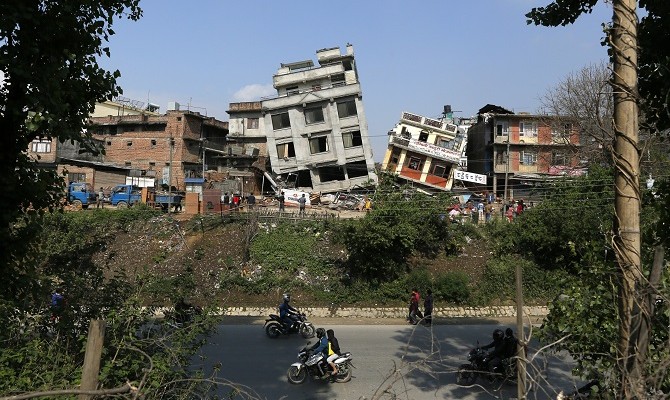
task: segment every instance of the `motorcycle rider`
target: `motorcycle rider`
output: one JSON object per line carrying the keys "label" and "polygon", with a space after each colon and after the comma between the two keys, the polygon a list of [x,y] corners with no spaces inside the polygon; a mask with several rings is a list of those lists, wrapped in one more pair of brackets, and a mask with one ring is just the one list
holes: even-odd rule
{"label": "motorcycle rider", "polygon": [[[493,348],[493,350],[489,352],[486,358],[489,370],[493,374],[501,364],[502,360],[505,356],[506,344],[503,331],[499,329],[495,329],[492,334],[493,342],[485,346],[482,346],[482,349],[487,350]],[[493,380],[495,376],[490,375],[488,380]]]}
{"label": "motorcycle rider", "polygon": [[[310,349],[313,355],[321,354],[322,358],[328,356],[329,341],[324,328],[316,328],[316,335],[318,340]],[[325,373],[321,367],[321,361],[319,364],[319,368],[323,376]]]}
{"label": "motorcycle rider", "polygon": [[332,376],[336,376],[338,372],[338,369],[334,361],[339,357],[341,351],[339,345],[337,338],[336,338],[332,329],[326,331],[329,344],[328,351],[328,356],[327,361],[332,369]]}
{"label": "motorcycle rider", "polygon": [[504,339],[505,343],[505,349],[504,353],[503,358],[510,358],[516,356],[517,352],[518,340],[514,335],[513,331],[510,327],[505,330],[505,335]]}
{"label": "motorcycle rider", "polygon": [[294,323],[298,320],[297,316],[298,310],[293,307],[289,304],[290,300],[290,294],[284,292],[283,297],[283,302],[279,306],[279,316],[283,324],[285,331],[289,332],[288,331]]}

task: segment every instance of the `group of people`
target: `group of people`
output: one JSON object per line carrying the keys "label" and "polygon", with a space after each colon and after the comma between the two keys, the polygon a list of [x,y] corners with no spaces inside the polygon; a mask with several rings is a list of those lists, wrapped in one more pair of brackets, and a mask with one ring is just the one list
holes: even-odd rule
{"label": "group of people", "polygon": [[[313,354],[317,354],[322,353],[327,362],[332,368],[329,376],[336,377],[338,370],[335,361],[339,356],[341,352],[338,341],[332,329],[316,328],[316,335],[318,340],[311,348]],[[284,325],[283,328],[289,330],[292,325],[297,322],[297,318],[298,310],[290,305],[290,294],[284,293],[282,302],[279,306],[279,315]]]}
{"label": "group of people", "polygon": [[411,293],[409,305],[409,313],[407,318],[408,322],[414,325],[418,324],[422,320],[426,326],[431,326],[432,324],[433,299],[432,290],[430,289],[427,290],[427,295],[424,300],[424,313],[422,313],[419,307],[420,301],[420,294],[418,289],[414,288]]}
{"label": "group of people", "polygon": [[221,202],[225,209],[226,205],[230,210],[239,211],[242,203],[245,200],[249,211],[255,209],[256,199],[252,192],[244,199],[241,194],[237,192],[229,194],[230,193],[226,192],[221,196]]}

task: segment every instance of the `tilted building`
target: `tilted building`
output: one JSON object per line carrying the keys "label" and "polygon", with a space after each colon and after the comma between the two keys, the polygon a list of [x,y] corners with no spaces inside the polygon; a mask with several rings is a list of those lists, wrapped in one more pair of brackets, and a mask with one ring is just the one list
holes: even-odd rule
{"label": "tilted building", "polygon": [[[310,60],[282,64],[273,78],[273,85],[277,92],[276,97],[261,99],[261,109],[258,113],[241,112],[231,103],[230,125],[236,127],[230,139],[241,138],[239,127],[244,127],[243,131],[246,136],[265,136],[267,153],[272,172],[286,182],[292,182],[296,187],[315,192],[334,192],[377,183],[362,97],[362,93],[354,57],[353,46],[347,44],[346,53],[342,54],[339,48],[320,49],[316,52],[318,67]],[[259,118],[258,129],[254,128],[255,118]]]}
{"label": "tilted building", "polygon": [[383,170],[396,174],[401,178],[430,190],[438,190],[447,191],[451,190],[454,182],[454,173],[462,162],[462,157],[466,142],[466,134],[467,126],[458,126],[450,119],[445,118],[441,120],[430,118],[407,112],[402,112],[400,120],[389,133],[389,142],[382,166]]}

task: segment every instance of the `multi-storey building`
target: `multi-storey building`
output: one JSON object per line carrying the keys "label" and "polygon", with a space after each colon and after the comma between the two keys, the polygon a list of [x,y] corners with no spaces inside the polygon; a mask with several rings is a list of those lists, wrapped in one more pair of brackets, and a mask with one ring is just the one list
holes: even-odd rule
{"label": "multi-storey building", "polygon": [[[273,77],[273,85],[277,92],[277,97],[262,99],[259,120],[259,135],[265,135],[267,142],[267,151],[272,171],[287,181],[294,179],[296,187],[322,192],[333,192],[376,183],[377,177],[374,171],[374,162],[368,135],[368,128],[363,106],[361,89],[352,46],[348,44],[343,55],[338,48],[321,49],[316,52],[319,65],[315,67],[311,60],[282,64],[277,73]],[[238,115],[245,120],[245,133],[253,132],[254,117]]]}
{"label": "multi-storey building", "polygon": [[185,189],[185,178],[203,178],[205,171],[211,169],[218,170],[216,155],[225,147],[228,130],[228,123],[190,111],[181,111],[176,103],[165,115],[112,115],[90,118],[90,130],[94,138],[102,141],[105,149],[104,162],[124,167],[137,172],[140,177],[155,178],[160,184],[173,186],[181,190]]}
{"label": "multi-storey building", "polygon": [[388,148],[382,165],[382,169],[396,174],[403,179],[428,189],[451,190],[454,180],[454,172],[462,162],[462,157],[465,146],[467,125],[460,127],[447,118],[440,120],[430,118],[407,112],[402,112],[400,120],[390,132]]}
{"label": "multi-storey building", "polygon": [[549,179],[568,174],[574,175],[583,173],[576,151],[580,144],[580,136],[578,126],[563,122],[566,120],[544,115],[535,115],[528,113],[515,113],[499,106],[489,104],[478,111],[477,122],[468,129],[468,172],[487,175],[490,183],[481,189],[492,190],[496,195],[505,199],[514,198],[514,190],[527,188],[535,182]]}
{"label": "multi-storey building", "polygon": [[[65,142],[61,143],[56,139],[43,139],[35,138],[27,150],[28,155],[43,168],[51,168],[56,169],[58,174],[64,176],[67,182],[87,182],[97,187],[108,187],[125,182],[126,177],[133,174],[132,168],[110,162],[106,162],[102,154],[96,155],[80,152],[80,143]],[[143,102],[136,101],[121,97],[111,100],[96,104],[93,116],[158,116],[157,106],[151,104],[145,108]],[[97,139],[98,145],[103,146],[104,141]]]}

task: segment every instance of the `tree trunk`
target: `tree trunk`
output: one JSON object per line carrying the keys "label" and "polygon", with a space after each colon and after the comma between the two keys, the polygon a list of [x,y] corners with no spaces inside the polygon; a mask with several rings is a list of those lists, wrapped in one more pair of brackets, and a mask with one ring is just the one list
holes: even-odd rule
{"label": "tree trunk", "polygon": [[614,64],[613,88],[614,94],[614,120],[615,138],[613,153],[613,160],[615,168],[615,213],[613,245],[618,268],[619,288],[618,306],[619,312],[619,341],[617,345],[617,351],[620,376],[620,399],[643,398],[642,371],[635,356],[637,340],[632,330],[632,323],[635,304],[639,304],[637,299],[636,288],[641,277],[640,236],[640,215],[638,124],[637,60],[637,0],[614,0],[613,27],[611,31],[611,40]]}

